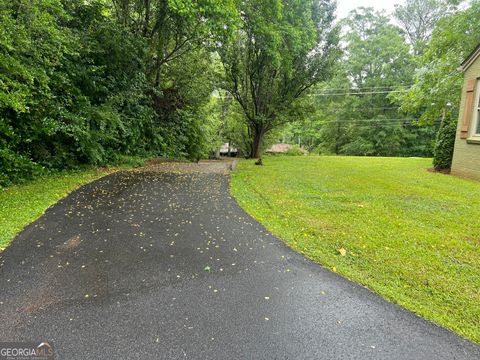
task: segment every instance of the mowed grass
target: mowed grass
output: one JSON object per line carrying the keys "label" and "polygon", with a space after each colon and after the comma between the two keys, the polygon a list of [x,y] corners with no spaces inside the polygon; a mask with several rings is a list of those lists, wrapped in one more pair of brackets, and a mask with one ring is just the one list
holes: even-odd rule
{"label": "mowed grass", "polygon": [[42,215],[46,209],[75,189],[82,185],[92,181],[107,174],[107,170],[93,169],[66,172],[52,175],[47,175],[35,180],[20,185],[16,185],[6,188],[0,188],[0,251],[2,251],[24,227]]}
{"label": "mowed grass", "polygon": [[253,161],[240,161],[231,179],[231,191],[241,206],[291,247],[317,262],[357,282],[361,283],[386,298],[442,326],[446,327],[480,344],[480,183],[451,176],[425,171],[432,164],[430,159],[342,157],[313,157],[264,157],[264,166],[255,166]]}

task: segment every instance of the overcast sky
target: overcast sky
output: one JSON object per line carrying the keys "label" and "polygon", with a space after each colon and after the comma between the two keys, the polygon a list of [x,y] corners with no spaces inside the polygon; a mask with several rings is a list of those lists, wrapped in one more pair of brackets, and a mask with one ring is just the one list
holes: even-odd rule
{"label": "overcast sky", "polygon": [[342,18],[347,16],[350,11],[356,8],[361,6],[366,7],[372,7],[376,9],[376,10],[380,10],[384,9],[390,14],[394,8],[394,4],[403,4],[405,0],[337,0],[337,18]]}

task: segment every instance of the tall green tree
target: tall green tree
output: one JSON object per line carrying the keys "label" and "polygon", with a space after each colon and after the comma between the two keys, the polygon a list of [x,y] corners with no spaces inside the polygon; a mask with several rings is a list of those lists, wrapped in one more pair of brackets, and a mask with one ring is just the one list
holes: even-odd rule
{"label": "tall green tree", "polygon": [[353,140],[343,146],[341,152],[350,155],[396,155],[405,143],[405,132],[403,116],[399,113],[387,96],[390,91],[397,91],[403,85],[407,85],[411,82],[412,57],[399,28],[391,24],[385,15],[370,8],[358,8],[350,13],[350,15],[344,22],[346,33],[344,40],[346,44],[345,74],[350,81],[350,93],[355,94],[351,100],[351,106],[346,105],[349,110],[344,119],[351,119],[348,129],[350,136]]}
{"label": "tall green tree", "polygon": [[299,0],[289,1],[273,0],[259,1],[247,0],[237,2],[242,24],[235,31],[233,40],[221,43],[218,49],[226,74],[225,88],[234,98],[242,108],[249,138],[250,157],[259,158],[264,136],[281,124],[292,120],[292,109],[300,104],[299,99],[316,83],[327,80],[331,76],[332,68],[339,55],[338,42],[338,29],[333,26],[335,5],[331,0]]}
{"label": "tall green tree", "polygon": [[410,114],[420,114],[420,122],[427,124],[437,121],[442,121],[442,137],[437,141],[444,149],[437,147],[435,152],[439,157],[435,156],[434,165],[440,168],[450,168],[455,132],[447,129],[453,129],[457,120],[463,80],[463,73],[457,69],[461,63],[480,42],[480,1],[473,1],[470,7],[439,20],[430,40],[423,54],[419,60],[419,64],[414,76],[414,85],[405,93],[397,94],[396,99],[400,104],[403,111]]}
{"label": "tall green tree", "polygon": [[[371,8],[358,8],[350,13],[349,17],[343,21],[345,35],[343,39],[345,46],[345,58],[338,71],[336,81],[318,90],[323,95],[316,100],[325,104],[331,113],[321,131],[322,147],[336,153],[351,155],[411,156],[428,155],[433,135],[432,131],[425,132],[415,124],[415,119],[407,118],[388,96],[399,91],[411,83],[414,61],[401,30],[390,23],[389,18]],[[338,89],[328,90],[332,87]]]}
{"label": "tall green tree", "polygon": [[440,19],[449,15],[455,11],[459,2],[456,0],[408,0],[403,4],[399,4],[395,5],[394,17],[405,32],[411,45],[414,55],[421,55],[427,44],[433,30]]}
{"label": "tall green tree", "polygon": [[149,49],[147,60],[147,76],[155,86],[160,86],[163,66],[197,49],[210,46],[220,38],[225,39],[230,32],[235,28],[237,19],[237,11],[233,0],[218,1],[206,0],[191,1],[187,0],[109,0],[108,2],[111,6],[111,11],[116,19],[133,33],[146,39]]}
{"label": "tall green tree", "polygon": [[434,131],[434,126],[419,127],[414,116],[406,116],[390,98],[391,95],[401,91],[410,85],[415,64],[409,47],[400,28],[391,24],[387,16],[370,8],[358,8],[350,13],[350,16],[342,21],[344,35],[341,41],[345,48],[343,59],[338,65],[333,79],[316,87],[312,94],[317,111],[313,117],[309,117],[298,128],[294,128],[296,135],[309,150],[321,152],[350,155],[405,156],[427,156],[431,154]]}

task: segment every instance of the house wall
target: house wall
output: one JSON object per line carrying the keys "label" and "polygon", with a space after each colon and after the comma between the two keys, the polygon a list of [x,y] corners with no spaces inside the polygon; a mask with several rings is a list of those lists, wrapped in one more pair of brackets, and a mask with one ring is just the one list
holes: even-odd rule
{"label": "house wall", "polygon": [[[480,180],[480,144],[467,143],[467,139],[460,139],[460,133],[464,110],[464,106],[466,98],[466,88],[468,80],[480,78],[480,58],[477,58],[473,64],[465,71],[459,115],[452,166],[452,174],[475,179]],[[476,86],[474,93],[474,105],[475,109],[472,109],[472,118],[470,121],[469,138],[473,133],[474,131],[476,111],[477,88]]]}

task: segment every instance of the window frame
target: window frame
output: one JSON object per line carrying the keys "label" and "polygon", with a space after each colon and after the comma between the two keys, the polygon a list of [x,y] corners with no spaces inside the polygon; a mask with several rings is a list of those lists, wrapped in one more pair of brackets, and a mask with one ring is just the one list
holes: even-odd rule
{"label": "window frame", "polygon": [[476,91],[475,95],[474,116],[472,136],[474,138],[480,138],[480,82],[478,78],[477,81],[475,92]]}

